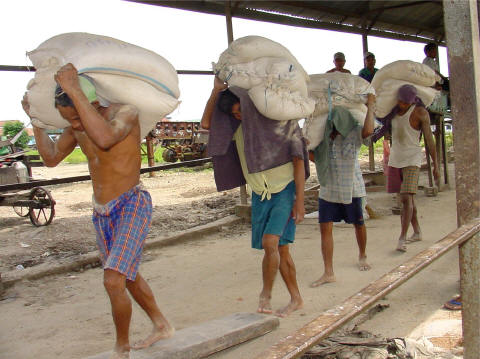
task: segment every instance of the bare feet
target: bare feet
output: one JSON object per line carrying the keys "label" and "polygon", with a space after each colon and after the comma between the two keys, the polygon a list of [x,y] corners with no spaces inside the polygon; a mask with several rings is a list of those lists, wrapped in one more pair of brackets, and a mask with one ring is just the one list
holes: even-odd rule
{"label": "bare feet", "polygon": [[130,358],[129,351],[123,352],[121,352],[113,351],[112,356],[111,354],[110,359],[128,359]]}
{"label": "bare feet", "polygon": [[407,250],[406,241],[403,239],[399,239],[398,244],[396,250],[400,252],[406,252]]}
{"label": "bare feet", "polygon": [[323,274],[321,278],[315,281],[310,284],[310,287],[314,288],[327,283],[332,283],[336,281],[336,279],[334,275],[329,275]]}
{"label": "bare feet", "polygon": [[260,295],[259,301],[259,305],[257,311],[259,313],[267,314],[271,314],[273,313],[270,302],[270,298],[271,297],[267,296]]}
{"label": "bare feet", "polygon": [[137,350],[149,347],[150,346],[156,342],[160,340],[169,338],[173,336],[175,332],[175,329],[169,325],[167,325],[161,328],[155,327],[154,327],[151,333],[146,339],[137,342],[131,347],[136,350]]}
{"label": "bare feet", "polygon": [[413,233],[412,236],[407,239],[407,242],[414,242],[421,241],[422,239],[422,235],[419,231],[419,233]]}
{"label": "bare feet", "polygon": [[359,258],[358,266],[360,271],[367,271],[371,269],[371,267],[366,261],[367,257],[365,256]]}
{"label": "bare feet", "polygon": [[296,310],[303,308],[303,300],[301,298],[294,300],[292,299],[288,305],[280,309],[275,312],[275,315],[282,318],[286,317]]}

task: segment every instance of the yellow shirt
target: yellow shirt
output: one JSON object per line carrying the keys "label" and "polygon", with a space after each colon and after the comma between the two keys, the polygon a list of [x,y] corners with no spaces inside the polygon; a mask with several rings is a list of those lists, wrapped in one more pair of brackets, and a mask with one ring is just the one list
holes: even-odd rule
{"label": "yellow shirt", "polygon": [[269,200],[271,199],[271,194],[281,192],[290,182],[294,180],[294,173],[293,162],[289,162],[285,164],[265,171],[254,173],[249,173],[248,171],[244,149],[244,141],[242,127],[241,124],[235,133],[233,138],[236,143],[236,146],[240,161],[242,170],[247,183],[256,194],[260,196],[262,201],[266,198]]}

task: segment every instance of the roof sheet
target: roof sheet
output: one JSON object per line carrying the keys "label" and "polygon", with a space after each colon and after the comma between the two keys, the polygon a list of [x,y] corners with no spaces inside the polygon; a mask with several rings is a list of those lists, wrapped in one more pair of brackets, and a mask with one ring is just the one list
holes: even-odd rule
{"label": "roof sheet", "polygon": [[[287,25],[323,29],[369,35],[420,42],[436,42],[440,44],[445,44],[443,13],[443,4],[441,0],[416,1],[418,0],[402,1],[389,0],[385,1],[351,1],[318,0],[314,1],[231,1],[231,12],[233,17],[237,17],[283,24]],[[205,0],[200,1],[128,0],[136,2],[214,14],[225,14],[226,1]]]}

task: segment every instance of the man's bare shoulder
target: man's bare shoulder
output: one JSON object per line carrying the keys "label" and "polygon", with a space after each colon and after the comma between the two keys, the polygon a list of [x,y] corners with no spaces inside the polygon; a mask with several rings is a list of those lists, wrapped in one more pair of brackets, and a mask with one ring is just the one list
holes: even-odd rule
{"label": "man's bare shoulder", "polygon": [[138,108],[132,105],[113,103],[108,106],[104,113],[104,117],[111,122],[112,120],[124,122],[125,121],[133,121],[138,120],[139,113]]}
{"label": "man's bare shoulder", "polygon": [[427,111],[425,107],[421,106],[415,106],[414,110],[412,111],[412,115],[422,120],[423,119],[429,119],[428,111]]}

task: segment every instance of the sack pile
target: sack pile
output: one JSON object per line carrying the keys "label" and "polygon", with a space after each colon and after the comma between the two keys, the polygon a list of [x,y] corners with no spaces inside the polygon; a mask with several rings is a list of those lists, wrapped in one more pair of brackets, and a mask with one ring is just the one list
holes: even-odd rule
{"label": "sack pile", "polygon": [[237,86],[247,90],[252,101],[259,112],[267,118],[283,121],[305,118],[314,111],[314,101],[308,97],[307,84],[309,76],[288,49],[276,42],[260,36],[247,36],[236,40],[221,54],[217,63],[212,63],[213,70],[216,75],[231,86]]}
{"label": "sack pile", "polygon": [[372,81],[372,85],[377,93],[376,102],[376,117],[382,118],[389,114],[392,109],[397,103],[397,97],[398,89],[405,84],[409,84],[416,87],[419,96],[422,100],[424,104],[428,107],[439,93],[438,91],[431,87],[439,80],[439,76],[429,67],[423,64],[408,60],[398,60],[387,65],[377,71]]}
{"label": "sack pile", "polygon": [[309,142],[308,147],[309,151],[315,149],[322,140],[324,136],[325,126],[328,118],[329,106],[329,95],[332,108],[336,106],[341,106],[346,107],[361,126],[364,123],[367,112],[366,100],[369,93],[375,94],[375,91],[369,82],[357,76],[346,73],[336,72],[331,73],[310,75],[310,81],[308,84],[308,92],[310,97],[314,99],[316,103],[314,112],[305,122],[303,129],[304,135]]}
{"label": "sack pile", "polygon": [[46,128],[63,128],[69,126],[69,122],[63,119],[54,105],[54,93],[56,85],[54,76],[61,66],[71,63],[77,68],[78,72],[86,74],[93,79],[96,90],[98,96],[112,103],[117,103],[133,105],[138,108],[142,139],[154,128],[156,123],[174,110],[179,104],[178,98],[180,94],[176,70],[168,61],[158,54],[135,45],[112,38],[104,36],[85,33],[66,33],[51,38],[43,43],[36,49],[27,54],[36,68],[35,76],[27,85],[31,116],[42,124]]}

